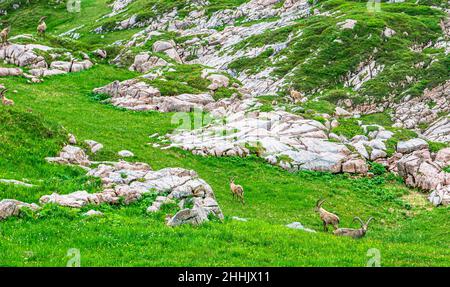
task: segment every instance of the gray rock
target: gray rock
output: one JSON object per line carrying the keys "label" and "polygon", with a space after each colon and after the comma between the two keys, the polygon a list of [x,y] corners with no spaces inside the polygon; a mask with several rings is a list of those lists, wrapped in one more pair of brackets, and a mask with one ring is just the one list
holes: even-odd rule
{"label": "gray rock", "polygon": [[124,157],[133,157],[134,155],[131,151],[125,150],[121,150],[123,151],[119,151],[118,154],[119,156]]}
{"label": "gray rock", "polygon": [[405,154],[410,153],[414,151],[423,149],[428,148],[428,144],[425,140],[417,138],[406,141],[402,141],[398,142],[397,147],[397,152]]}
{"label": "gray rock", "polygon": [[299,222],[295,222],[291,223],[285,226],[292,229],[296,229],[301,230],[308,232],[315,233],[316,231],[312,229],[306,228]]}

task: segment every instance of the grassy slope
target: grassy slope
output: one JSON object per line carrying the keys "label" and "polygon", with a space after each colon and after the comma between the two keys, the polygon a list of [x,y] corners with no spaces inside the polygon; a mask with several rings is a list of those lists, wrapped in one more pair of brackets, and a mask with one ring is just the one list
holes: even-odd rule
{"label": "grassy slope", "polygon": [[[425,88],[431,88],[447,80],[450,67],[450,58],[440,49],[425,49],[417,53],[409,49],[415,45],[424,46],[428,43],[436,41],[442,34],[439,24],[443,14],[440,10],[434,9],[426,5],[419,5],[412,3],[382,4],[380,12],[373,13],[367,10],[366,2],[338,0],[318,1],[317,7],[323,12],[334,13],[330,15],[316,15],[298,20],[296,24],[255,35],[237,44],[234,51],[254,47],[260,47],[269,44],[285,42],[291,34],[296,39],[289,42],[287,48],[278,53],[269,49],[257,57],[253,58],[244,57],[234,61],[229,67],[238,71],[245,71],[249,73],[256,73],[268,67],[274,67],[273,74],[279,77],[287,76],[286,83],[309,95],[319,96],[332,102],[351,96],[356,103],[371,101],[382,101],[389,98],[398,99],[408,95],[419,96]],[[370,59],[375,60],[377,64],[385,66],[384,70],[375,78],[366,82],[358,93],[343,87],[344,79],[349,71],[354,71],[361,62],[365,62]],[[353,29],[340,29],[338,25],[346,19],[352,19],[358,21]],[[396,34],[389,38],[382,35],[386,27],[394,29]],[[406,76],[414,77],[414,82],[407,83]],[[424,68],[420,69],[413,68],[421,62]]]}
{"label": "grassy slope", "polygon": [[[366,255],[368,248],[380,248],[383,265],[445,266],[450,264],[448,208],[428,210],[422,205],[411,204],[401,198],[408,193],[424,200],[389,176],[381,176],[374,179],[355,179],[342,175],[335,176],[308,172],[291,174],[253,158],[201,158],[179,150],[160,150],[148,145],[148,135],[158,132],[163,135],[175,127],[171,125],[171,114],[129,112],[100,104],[89,97],[93,88],[115,81],[135,77],[135,73],[100,64],[88,71],[49,78],[43,84],[29,85],[23,78],[2,78],[2,83],[18,93],[7,93],[17,103],[13,110],[0,106],[0,140],[0,178],[28,179],[37,186],[31,189],[0,185],[0,198],[13,198],[36,203],[41,195],[53,192],[67,193],[82,189],[93,192],[99,189],[98,181],[86,178],[80,169],[47,164],[42,158],[55,155],[62,145],[62,132],[54,123],[61,124],[81,140],[94,139],[104,144],[105,148],[95,159],[114,160],[118,150],[129,149],[137,155],[132,160],[148,162],[155,169],[178,166],[196,170],[200,176],[210,183],[227,218],[224,223],[212,222],[199,227],[167,228],[163,223],[164,212],[151,216],[144,214],[149,200],[125,207],[98,207],[106,213],[104,218],[83,218],[80,214],[88,209],[73,210],[48,206],[39,218],[29,215],[0,222],[0,266],[64,266],[68,259],[66,255],[69,248],[80,248],[83,266],[176,265],[257,265],[296,266],[339,265],[364,266],[368,259]],[[350,222],[355,214],[363,217],[374,216],[378,219],[372,226],[366,238],[356,241],[321,232],[321,222],[311,208],[319,197],[328,197],[327,208],[338,213],[344,226],[357,226]],[[238,176],[238,181],[246,188],[247,206],[242,206],[233,201],[228,190],[227,179],[231,176]],[[71,18],[66,22],[48,24],[60,33],[82,21],[89,23],[98,13],[107,11],[105,0],[90,9],[91,19],[79,20]],[[320,231],[314,234],[288,229],[283,225],[298,220],[306,226]],[[93,35],[85,34],[78,45],[91,48],[96,45]],[[131,31],[105,33],[104,43],[114,41]],[[18,32],[34,32],[33,21],[14,31]],[[231,216],[250,218],[249,222],[230,221]],[[27,124],[37,128],[27,128]]]}
{"label": "grassy slope", "polygon": [[[406,188],[383,177],[371,180],[312,173],[290,174],[255,159],[217,158],[202,158],[180,151],[160,151],[149,146],[147,136],[156,132],[164,133],[171,129],[170,114],[144,113],[129,112],[98,104],[87,96],[93,88],[115,79],[123,79],[134,76],[127,71],[100,65],[88,71],[47,79],[43,84],[29,85],[15,77],[3,81],[18,90],[18,94],[8,94],[18,103],[14,110],[32,109],[34,114],[43,116],[46,120],[58,122],[81,139],[93,139],[105,143],[105,149],[97,159],[112,159],[117,151],[126,148],[136,153],[136,160],[148,162],[156,169],[169,166],[178,166],[194,169],[211,184],[227,217],[238,216],[251,219],[246,223],[227,220],[223,223],[213,222],[197,228],[185,227],[172,229],[164,226],[162,218],[164,213],[154,216],[144,215],[148,202],[118,208],[102,207],[106,214],[104,219],[83,219],[80,212],[60,208],[50,209],[40,218],[13,218],[1,223],[0,265],[65,265],[67,248],[78,248],[82,251],[82,265],[345,265],[364,266],[367,259],[366,250],[373,247],[380,248],[384,265],[449,265],[449,250],[441,247],[450,244],[444,234],[448,229],[448,209],[442,208],[427,211],[420,207],[410,207],[398,198],[409,192]],[[35,137],[30,143],[51,147],[44,152],[37,152],[30,155],[36,163],[32,170],[30,161],[2,157],[0,177],[28,178],[39,186],[31,190],[1,185],[1,198],[15,198],[35,202],[40,195],[54,191],[65,193],[87,187],[92,192],[98,187],[81,176],[82,172],[71,168],[50,165],[41,160],[45,156],[52,156],[59,146],[56,142]],[[298,220],[308,227],[320,230],[322,225],[311,208],[318,197],[327,197],[331,203],[327,206],[341,216],[343,225],[350,227],[353,214],[365,217],[372,215],[378,218],[366,239],[355,241],[320,233],[312,234],[288,229],[282,225]],[[227,177],[238,174],[239,182],[246,187],[248,205],[242,206],[232,200],[227,187]],[[43,177],[49,177],[44,184],[37,181]],[[21,162],[25,168],[15,170]],[[7,113],[3,107],[1,113]]]}

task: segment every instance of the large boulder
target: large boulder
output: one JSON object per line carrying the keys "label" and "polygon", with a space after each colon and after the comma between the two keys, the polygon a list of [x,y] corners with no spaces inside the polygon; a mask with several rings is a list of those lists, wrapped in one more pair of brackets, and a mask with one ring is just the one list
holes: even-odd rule
{"label": "large boulder", "polygon": [[428,148],[428,144],[425,140],[417,138],[406,141],[402,141],[398,142],[397,147],[397,152],[405,154],[413,152],[419,150]]}
{"label": "large boulder", "polygon": [[133,64],[128,68],[132,71],[136,71],[140,73],[146,73],[152,69],[156,67],[161,67],[166,66],[169,64],[165,60],[155,56],[151,56],[148,52],[142,52],[135,56],[135,59]]}
{"label": "large boulder", "polygon": [[342,172],[356,174],[367,174],[368,170],[368,166],[365,160],[357,158],[355,159],[351,159],[343,163],[342,168]]}
{"label": "large boulder", "polygon": [[23,73],[22,69],[18,68],[6,68],[0,67],[0,77],[9,76],[19,76],[23,74]]}
{"label": "large boulder", "polygon": [[174,41],[172,40],[168,41],[158,40],[160,41],[156,41],[153,45],[153,52],[157,52],[156,53],[160,52],[164,53],[172,59],[179,63],[183,63],[176,49],[176,45]]}
{"label": "large boulder", "polygon": [[28,208],[32,210],[38,210],[39,206],[35,204],[30,204],[10,199],[4,199],[0,201],[0,220],[3,220],[9,217],[19,215],[22,208]]}
{"label": "large boulder", "polygon": [[67,145],[62,149],[58,157],[49,157],[45,159],[49,162],[64,164],[72,164],[84,166],[89,166],[90,164],[88,157],[84,151],[80,148],[75,146]]}

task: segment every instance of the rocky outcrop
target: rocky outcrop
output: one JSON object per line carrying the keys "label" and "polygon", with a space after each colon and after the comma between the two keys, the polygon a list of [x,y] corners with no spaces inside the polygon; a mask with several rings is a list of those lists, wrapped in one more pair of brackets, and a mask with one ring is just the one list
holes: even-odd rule
{"label": "rocky outcrop", "polygon": [[84,150],[78,147],[69,145],[65,145],[67,146],[64,146],[58,157],[47,157],[46,159],[47,161],[52,163],[67,164],[71,164],[85,166],[89,166],[90,164],[88,157],[84,151]]}
{"label": "rocky outcrop", "polygon": [[431,125],[431,126],[427,128],[423,135],[429,140],[437,142],[448,143],[450,143],[450,118],[448,117],[443,117],[442,119],[438,120]]}
{"label": "rocky outcrop", "polygon": [[35,48],[37,50],[48,51],[52,49],[52,48],[46,46],[33,44],[26,45],[16,44],[10,44],[8,45],[2,45],[0,48],[0,59],[1,59],[7,62],[21,67],[26,66],[33,68],[47,68],[47,64],[44,57],[38,55],[34,52]]}
{"label": "rocky outcrop", "polygon": [[[223,215],[214,195],[212,188],[193,171],[180,168],[166,168],[154,172],[147,163],[129,163],[125,161],[101,163],[95,168],[89,169],[87,175],[101,179],[102,185],[102,192],[90,193],[86,191],[78,191],[68,194],[61,194],[55,193],[40,197],[40,204],[56,204],[62,206],[74,208],[80,208],[89,204],[129,204],[141,199],[144,194],[157,193],[156,199],[146,211],[151,212],[159,211],[162,205],[177,202],[181,210],[172,217],[168,218],[167,225],[174,226],[185,224],[200,224],[208,220],[211,215],[223,220]],[[74,146],[65,146],[59,157],[46,159],[50,161],[65,164],[90,165],[91,163],[82,149]],[[95,142],[95,146],[100,144]]]}
{"label": "rocky outcrop", "polygon": [[428,148],[428,144],[425,140],[416,138],[417,139],[413,139],[406,141],[401,141],[397,143],[397,152],[405,154],[410,153],[411,153],[418,150],[426,149]]}
{"label": "rocky outcrop", "polygon": [[152,56],[147,52],[142,52],[135,56],[135,58],[134,63],[130,66],[129,70],[136,71],[142,73],[146,73],[152,69],[156,67],[161,67],[166,66],[168,65],[167,61],[164,60],[156,56]]}
{"label": "rocky outcrop", "polygon": [[443,171],[443,168],[450,163],[448,162],[433,161],[430,152],[426,149],[415,151],[410,154],[404,156],[397,162],[398,174],[405,178],[405,181],[408,186],[415,187],[428,191],[437,189],[438,186],[443,186],[450,185],[450,173]]}
{"label": "rocky outcrop", "polygon": [[434,205],[446,204],[450,204],[450,174],[443,169],[450,165],[450,148],[446,148],[441,150],[434,155],[428,150],[427,146],[425,146],[421,149],[409,149],[406,154],[396,154],[392,157],[394,163],[396,163],[395,167],[391,166],[389,170],[396,172],[405,179],[405,183],[409,186],[431,192],[429,199]]}
{"label": "rocky outcrop", "polygon": [[18,216],[23,208],[27,208],[32,210],[35,211],[39,209],[39,206],[35,204],[30,204],[15,200],[9,199],[4,199],[0,201],[0,220],[3,220],[9,217],[14,216]]}
{"label": "rocky outcrop", "polygon": [[85,60],[81,61],[70,61],[72,62],[66,61],[55,61],[50,64],[50,68],[53,69],[63,71],[68,73],[71,72],[77,72],[91,68],[93,65],[91,61],[89,60]]}
{"label": "rocky outcrop", "polygon": [[146,83],[143,79],[137,78],[121,82],[116,81],[108,85],[94,90],[95,93],[104,94],[111,96],[109,102],[114,105],[120,107],[133,110],[154,110],[162,112],[188,112],[197,107],[200,108],[216,101],[208,94],[183,94],[175,96],[161,96],[159,90]]}
{"label": "rocky outcrop", "polygon": [[95,154],[96,153],[100,151],[104,146],[102,144],[92,140],[85,140],[84,142],[87,144],[91,152]]}
{"label": "rocky outcrop", "polygon": [[[31,44],[24,45],[18,44],[10,44],[0,46],[0,58],[6,62],[12,64],[22,67],[26,67],[30,69],[28,73],[34,77],[45,77],[62,74],[70,72],[78,72],[92,67],[93,63],[88,58],[81,61],[75,60],[70,62],[66,61],[54,61],[48,64],[43,56],[39,55],[38,51],[49,52],[54,49],[45,45]],[[2,72],[11,75],[22,75],[22,69],[0,68],[0,76]],[[58,57],[55,53],[53,56]]]}
{"label": "rocky outcrop", "polygon": [[153,52],[158,53],[164,53],[169,57],[178,63],[182,63],[182,61],[176,49],[176,45],[174,41],[170,40],[171,41],[156,41],[153,45]]}
{"label": "rocky outcrop", "polygon": [[[155,192],[164,196],[157,197],[157,198],[148,211],[158,211],[162,205],[176,200],[180,201],[180,205],[183,209],[176,214],[169,220],[168,225],[173,226],[187,223],[194,224],[200,224],[208,220],[208,216],[212,215],[222,219],[223,215],[214,196],[212,189],[204,180],[200,179],[194,171],[177,168],[168,168],[157,171],[151,170],[150,166],[144,163],[131,163],[120,161],[120,162],[108,164],[101,164],[96,168],[89,171],[88,175],[100,178],[103,184],[104,191],[91,194],[85,191],[79,191],[72,193],[63,195],[55,193],[41,197],[40,204],[46,204],[51,203],[63,206],[75,208],[79,208],[89,204],[118,204],[122,202],[125,204],[129,204],[140,199],[142,195]],[[184,204],[188,200],[193,202],[193,208],[183,208]]]}
{"label": "rocky outcrop", "polygon": [[18,68],[6,68],[0,67],[0,77],[9,76],[19,76],[23,74],[23,73],[22,69]]}
{"label": "rocky outcrop", "polygon": [[411,129],[415,129],[421,124],[430,124],[438,119],[439,115],[443,113],[448,113],[450,110],[450,81],[448,81],[443,84],[436,87],[431,90],[426,90],[422,96],[411,99],[407,96],[402,103],[401,103],[395,108],[393,118],[396,123],[396,126]]}
{"label": "rocky outcrop", "polygon": [[[305,170],[327,171],[335,173],[342,171],[342,166],[350,157],[351,153],[345,145],[328,141],[327,128],[319,122],[312,120],[305,119],[299,116],[282,111],[266,112],[249,112],[249,106],[256,101],[250,100],[242,102],[238,101],[232,104],[229,99],[215,103],[215,108],[210,110],[212,115],[226,115],[226,117],[203,128],[189,131],[181,131],[168,135],[173,147],[178,147],[203,156],[238,156],[243,157],[254,154],[266,159],[269,163],[278,165],[288,170]],[[364,172],[365,168],[359,166],[359,162],[353,162],[355,171],[360,170]],[[226,108],[221,106],[221,102],[227,103]],[[349,167],[348,172],[353,171]]]}
{"label": "rocky outcrop", "polygon": [[[179,63],[184,62],[200,64],[225,71],[228,64],[241,57],[253,57],[270,48],[277,52],[287,47],[287,43],[277,43],[254,49],[235,51],[232,46],[252,36],[261,34],[272,29],[277,29],[294,24],[297,18],[309,15],[310,7],[306,0],[288,0],[283,2],[272,0],[252,0],[232,9],[219,10],[211,15],[206,15],[205,10],[201,8],[192,11],[182,19],[178,19],[176,10],[170,11],[157,17],[140,22],[136,20],[136,14],[117,24],[114,29],[126,29],[134,27],[146,27],[145,29],[135,34],[129,42],[125,45],[126,47],[113,62],[120,63],[120,58],[126,56],[131,47],[144,45],[161,33],[155,31],[175,31],[181,35],[190,38],[183,43],[175,43],[171,41],[156,41],[153,45],[153,52],[161,52],[166,54],[175,61]],[[269,70],[257,75],[247,75],[243,72],[235,76],[255,95],[270,94],[275,94],[281,86],[282,81],[268,76]],[[258,22],[251,25],[241,25],[231,26],[242,19]],[[280,18],[275,21],[257,21],[267,18],[275,18]],[[216,28],[227,25],[226,29],[220,30]],[[103,28],[97,28],[97,32],[102,32]]]}

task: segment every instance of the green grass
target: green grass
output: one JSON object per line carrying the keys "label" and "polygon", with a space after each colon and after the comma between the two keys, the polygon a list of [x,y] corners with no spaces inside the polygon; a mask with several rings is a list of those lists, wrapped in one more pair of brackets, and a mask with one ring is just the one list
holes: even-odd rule
{"label": "green grass", "polygon": [[[145,211],[154,198],[153,194],[129,206],[88,206],[81,209],[70,209],[47,204],[40,213],[25,212],[20,216],[0,222],[0,266],[66,266],[68,248],[80,249],[82,266],[365,266],[368,260],[367,249],[379,248],[383,266],[448,266],[450,262],[448,207],[431,208],[423,194],[405,187],[402,180],[388,173],[375,163],[370,164],[375,178],[368,178],[312,172],[289,173],[254,156],[239,158],[198,157],[179,149],[161,150],[151,146],[148,136],[155,133],[166,134],[177,127],[172,123],[172,113],[134,112],[98,103],[103,95],[93,95],[92,90],[114,81],[133,78],[138,75],[123,68],[115,68],[101,61],[90,70],[47,78],[41,84],[28,84],[23,77],[3,77],[0,82],[11,89],[6,95],[17,103],[11,108],[0,106],[0,178],[24,180],[34,184],[32,188],[0,184],[0,199],[12,198],[28,202],[38,202],[40,196],[54,192],[65,194],[78,190],[101,191],[100,180],[87,177],[81,168],[49,164],[43,158],[56,155],[65,142],[67,133],[75,134],[79,142],[90,138],[105,145],[101,152],[90,156],[95,160],[118,160],[117,152],[124,149],[132,151],[136,156],[130,160],[148,162],[155,170],[167,167],[180,167],[194,170],[211,185],[226,218],[223,222],[213,221],[197,227],[185,226],[170,228],[164,225],[165,214],[173,211],[173,206],[150,216]],[[314,91],[316,86],[324,88],[320,100],[304,102],[305,116],[323,121],[318,113],[333,113],[337,100],[348,96],[357,97],[361,95],[343,87],[339,79],[345,69],[352,67],[366,56],[366,46],[380,47],[380,61],[388,61],[387,51],[398,50],[382,77],[383,83],[367,84],[377,97],[387,81],[397,81],[408,67],[395,64],[437,59],[413,87],[406,87],[416,92],[440,82],[448,64],[439,51],[429,50],[417,55],[404,50],[408,45],[434,39],[440,12],[410,3],[389,5],[380,16],[369,17],[364,10],[366,2],[320,1],[321,9],[340,10],[359,21],[355,31],[337,31],[334,25],[341,20],[330,17],[313,17],[299,21],[295,25],[267,32],[238,44],[236,50],[284,41],[302,29],[302,36],[288,45],[284,60],[276,63],[276,74],[300,66],[291,80],[295,88]],[[14,11],[10,10],[7,18],[13,27],[12,34],[34,33],[39,16],[48,15],[49,37],[35,41],[71,51],[91,51],[97,48],[107,48],[111,60],[123,47],[107,46],[119,40],[126,40],[140,29],[106,32],[99,36],[89,31],[103,25],[110,26],[136,12],[143,21],[178,7],[180,20],[191,10],[183,1],[136,0],[130,4],[128,12],[95,22],[99,16],[110,12],[109,0],[93,1],[82,1],[82,14],[68,14],[63,4],[58,5],[51,1],[34,1]],[[360,240],[336,237],[322,231],[322,223],[313,208],[318,198],[328,198],[324,207],[340,215],[342,227],[358,227],[352,220],[354,216],[375,218],[366,237]],[[186,92],[205,92],[209,82],[200,77],[202,66],[175,65],[176,72],[164,72],[165,81],[151,81],[165,96]],[[387,145],[393,150],[397,142],[416,136],[411,131],[391,129],[392,122],[386,112],[361,117],[365,124],[379,124],[396,132]],[[272,55],[268,53],[253,59],[240,59],[234,68],[255,72],[265,68],[265,61]],[[246,206],[233,200],[228,187],[228,179],[233,176],[245,188]],[[247,0],[210,1],[206,9],[209,15],[224,8],[232,9]],[[383,41],[377,36],[384,24],[410,35]],[[343,120],[337,132],[349,136],[360,132],[355,119]],[[79,30],[80,40],[56,37],[61,33],[80,25],[86,25]],[[318,232],[312,233],[288,229],[285,225],[296,220]],[[81,214],[92,208],[105,212],[103,217],[85,218]],[[217,99],[231,96],[235,89],[219,89],[213,97]],[[271,111],[273,97],[263,97],[263,111]],[[338,37],[348,44],[348,50],[334,44],[324,45]],[[157,36],[140,49],[132,49],[131,54],[150,49]],[[182,40],[172,33],[164,33],[160,38]],[[9,0],[0,4],[4,8],[22,0]],[[237,25],[251,25],[259,21],[248,22],[238,19]],[[233,221],[232,216],[248,218],[248,222]],[[427,5],[441,4],[431,0],[420,2]],[[371,41],[364,38],[371,31],[374,36]],[[317,58],[303,62],[317,51]],[[439,144],[429,143],[432,149],[441,148]]]}
{"label": "green grass", "polygon": [[[199,227],[168,228],[163,223],[164,214],[149,216],[144,213],[149,202],[140,202],[130,206],[98,207],[105,212],[105,217],[88,219],[80,215],[85,209],[79,211],[47,206],[44,215],[36,218],[30,215],[1,222],[0,264],[7,266],[63,266],[67,260],[67,248],[78,248],[82,252],[82,266],[193,265],[291,266],[300,265],[311,266],[324,265],[365,266],[367,248],[380,248],[384,265],[407,266],[434,265],[448,265],[450,257],[448,251],[437,247],[447,244],[446,236],[437,241],[432,234],[444,234],[448,229],[446,208],[439,208],[429,211],[420,206],[412,206],[402,197],[411,192],[396,180],[384,175],[371,179],[307,172],[291,174],[253,157],[245,159],[200,157],[178,150],[160,150],[147,145],[149,135],[157,132],[163,135],[175,127],[170,124],[171,114],[131,112],[99,104],[88,96],[92,89],[116,79],[124,79],[134,76],[130,72],[100,64],[88,71],[49,78],[42,84],[30,85],[20,78],[4,79],[6,85],[14,84],[19,93],[7,95],[17,101],[14,109],[1,108],[1,115],[10,125],[1,129],[11,156],[0,158],[0,178],[26,178],[37,185],[31,189],[0,185],[1,198],[15,198],[35,203],[41,195],[55,191],[66,193],[81,189],[95,191],[99,189],[98,181],[84,177],[82,170],[45,163],[43,157],[55,155],[65,140],[57,123],[76,135],[79,140],[93,139],[104,144],[105,148],[95,159],[114,160],[116,152],[122,149],[129,149],[135,153],[137,161],[149,162],[154,169],[177,166],[196,170],[213,188],[226,217],[236,216],[248,218],[249,222],[236,222],[229,219],[222,223],[212,222]],[[366,238],[356,241],[322,233],[320,220],[313,210],[314,202],[323,196],[330,202],[325,206],[341,216],[343,226],[354,226],[351,222],[354,215],[363,217],[374,216],[378,219],[371,227]],[[237,181],[245,187],[247,203],[244,207],[231,199],[227,179],[237,175]],[[316,235],[288,229],[283,225],[299,220],[306,226],[319,231]],[[429,217],[440,223],[429,226]],[[13,148],[18,142],[23,148]],[[24,157],[24,147],[29,151]],[[414,232],[402,233],[403,229]]]}

